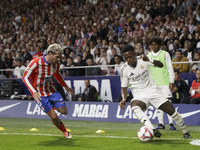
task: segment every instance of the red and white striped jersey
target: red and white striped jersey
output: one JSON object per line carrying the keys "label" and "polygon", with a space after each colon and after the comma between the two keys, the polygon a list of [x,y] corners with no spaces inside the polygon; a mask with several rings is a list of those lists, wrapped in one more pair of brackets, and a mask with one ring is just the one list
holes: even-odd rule
{"label": "red and white striped jersey", "polygon": [[52,81],[53,75],[59,83],[64,87],[66,87],[67,86],[63,79],[59,73],[59,71],[60,65],[58,61],[56,64],[50,64],[46,61],[44,56],[43,56],[33,59],[27,67],[22,78],[24,83],[32,94],[36,92],[38,92],[39,93],[41,97],[49,96],[55,92],[56,90],[53,80]]}

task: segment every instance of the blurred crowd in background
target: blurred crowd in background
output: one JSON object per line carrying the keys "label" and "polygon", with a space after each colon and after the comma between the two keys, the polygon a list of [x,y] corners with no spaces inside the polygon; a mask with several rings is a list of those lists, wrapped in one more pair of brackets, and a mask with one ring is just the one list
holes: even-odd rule
{"label": "blurred crowd in background", "polygon": [[[24,69],[29,63],[34,58],[45,55],[48,45],[59,42],[64,52],[60,60],[62,77],[71,76],[118,74],[119,65],[124,63],[124,59],[121,56],[121,50],[125,44],[133,45],[138,55],[151,53],[151,47],[148,41],[155,36],[160,37],[163,41],[161,49],[165,50],[170,53],[173,62],[183,62],[200,61],[200,56],[199,52],[200,46],[200,0],[109,0],[19,0],[0,0],[0,69],[16,69],[14,72],[10,71],[1,71],[1,76],[8,78],[21,78],[24,70],[16,70],[20,68]],[[200,63],[173,64],[174,69],[179,69],[180,73],[185,72],[196,72],[200,66]],[[66,67],[82,66],[105,65],[110,65],[117,64],[116,67],[111,68],[98,66],[97,68],[77,69],[62,69]]]}

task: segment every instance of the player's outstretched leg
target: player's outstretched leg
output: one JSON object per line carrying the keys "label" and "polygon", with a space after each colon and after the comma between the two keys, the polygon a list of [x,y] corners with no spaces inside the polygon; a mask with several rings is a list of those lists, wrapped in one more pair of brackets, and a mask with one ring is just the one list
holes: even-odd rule
{"label": "player's outstretched leg", "polygon": [[64,125],[60,119],[59,119],[57,115],[53,109],[52,109],[48,112],[47,113],[51,119],[53,124],[61,131],[62,131],[66,139],[67,138],[72,138],[72,136],[70,132],[66,130],[65,126]]}
{"label": "player's outstretched leg", "polygon": [[156,113],[158,118],[158,122],[159,122],[158,126],[154,127],[157,129],[165,129],[164,121],[163,120],[164,112],[162,110],[158,109],[157,108]]}
{"label": "player's outstretched leg", "polygon": [[162,134],[161,134],[157,128],[156,130],[150,121],[148,117],[142,110],[139,106],[134,106],[131,108],[138,119],[138,120],[146,126],[147,126],[153,129],[155,137],[159,137],[160,138]]}
{"label": "player's outstretched leg", "polygon": [[192,138],[189,133],[186,129],[186,127],[185,123],[183,119],[177,111],[176,110],[172,116],[171,116],[179,127],[182,129],[184,139],[185,138]]}
{"label": "player's outstretched leg", "polygon": [[183,119],[177,111],[176,112],[172,104],[168,101],[166,102],[159,107],[159,109],[163,110],[164,112],[171,116],[176,123],[181,129],[183,133],[183,137],[186,138],[191,138],[190,134],[189,133],[186,129],[186,126],[183,120]]}

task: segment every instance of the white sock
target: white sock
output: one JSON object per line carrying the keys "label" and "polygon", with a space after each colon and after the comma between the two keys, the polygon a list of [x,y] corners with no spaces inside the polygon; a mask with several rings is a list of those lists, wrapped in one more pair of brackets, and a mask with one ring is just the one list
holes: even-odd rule
{"label": "white sock", "polygon": [[162,110],[158,109],[157,109],[156,113],[157,115],[159,124],[165,125],[164,124],[163,118],[164,116],[164,112]]}
{"label": "white sock", "polygon": [[155,129],[155,128],[150,121],[148,117],[142,110],[139,106],[134,106],[131,108],[138,119],[139,121],[140,119],[140,122],[144,124],[144,125],[153,128],[151,129]]}
{"label": "white sock", "polygon": [[167,115],[168,116],[169,124],[173,124],[173,120],[171,116]]}
{"label": "white sock", "polygon": [[186,130],[186,126],[183,119],[177,111],[176,110],[172,116],[171,116],[179,127],[180,127],[183,133],[189,132]]}

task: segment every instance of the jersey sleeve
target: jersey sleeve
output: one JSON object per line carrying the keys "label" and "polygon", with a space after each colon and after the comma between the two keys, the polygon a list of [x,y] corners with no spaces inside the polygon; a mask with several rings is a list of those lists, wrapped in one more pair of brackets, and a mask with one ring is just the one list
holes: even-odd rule
{"label": "jersey sleeve", "polygon": [[128,83],[128,77],[126,75],[126,70],[124,64],[120,69],[121,85],[121,87],[127,87]]}
{"label": "jersey sleeve", "polygon": [[171,58],[168,52],[165,52],[165,57],[166,65],[168,69],[170,81],[170,83],[174,83],[174,70],[172,65]]}
{"label": "jersey sleeve", "polygon": [[55,65],[57,66],[56,71],[53,75],[58,82],[64,87],[68,87],[67,86],[59,72],[60,64],[58,63]]}
{"label": "jersey sleeve", "polygon": [[37,64],[33,59],[29,64],[25,70],[25,71],[23,75],[22,79],[24,83],[27,87],[33,96],[33,93],[37,92],[36,91],[36,90],[32,85],[30,82],[29,77],[33,74],[33,70],[37,67]]}

